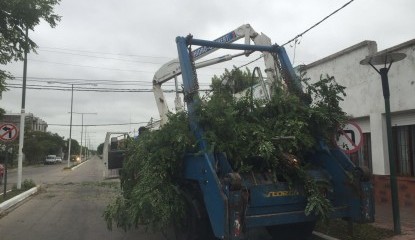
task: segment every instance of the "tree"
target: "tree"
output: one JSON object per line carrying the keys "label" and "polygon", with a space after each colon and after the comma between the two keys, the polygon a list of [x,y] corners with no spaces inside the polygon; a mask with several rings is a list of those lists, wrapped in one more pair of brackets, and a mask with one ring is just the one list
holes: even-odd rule
{"label": "tree", "polygon": [[65,142],[62,137],[57,134],[53,134],[49,132],[32,131],[28,131],[25,135],[25,139],[23,151],[26,157],[26,161],[30,163],[35,163],[42,162],[47,155],[61,155],[65,148]]}
{"label": "tree", "polygon": [[[58,21],[60,21],[61,17],[55,14],[53,9],[55,5],[59,4],[60,0],[0,0],[0,64],[5,65],[13,61],[20,61],[24,59],[24,54],[25,50],[28,52],[36,52],[37,44],[29,38],[26,39],[26,30],[34,30],[34,27],[38,25],[42,19],[48,23],[51,27],[55,27]],[[7,89],[5,85],[5,80],[13,77],[7,72],[0,69],[0,94]]]}
{"label": "tree", "polygon": [[102,155],[103,153],[104,143],[101,143],[97,148],[97,153],[98,155]]}
{"label": "tree", "polygon": [[219,77],[215,75],[212,79],[212,84],[211,86],[214,91],[218,89],[218,87],[229,87],[232,93],[237,93],[242,91],[254,85],[258,82],[258,78],[252,78],[252,74],[248,68],[246,68],[246,71],[242,71],[242,70],[237,68],[234,66],[232,70],[225,69],[225,72],[221,75]]}
{"label": "tree", "polygon": [[[71,155],[78,155],[80,151],[80,145],[77,140],[73,139],[71,139]],[[67,154],[67,148],[65,151],[65,154]]]}

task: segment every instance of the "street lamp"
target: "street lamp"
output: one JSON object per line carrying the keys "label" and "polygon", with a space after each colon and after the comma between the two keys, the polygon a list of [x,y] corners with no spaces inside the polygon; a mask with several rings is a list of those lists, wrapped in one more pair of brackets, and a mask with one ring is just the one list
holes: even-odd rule
{"label": "street lamp", "polygon": [[[400,219],[398,194],[396,174],[396,167],[395,165],[392,141],[391,117],[390,110],[390,95],[388,79],[388,72],[393,62],[396,62],[402,60],[407,56],[403,53],[390,53],[386,52],[381,54],[372,56],[368,56],[364,59],[360,61],[360,64],[365,65],[369,65],[373,68],[379,73],[381,77],[383,93],[385,104],[385,111],[387,131],[388,152],[389,157],[390,175],[391,194],[392,200],[392,206],[394,226],[394,231],[397,235],[401,233]],[[378,70],[374,65],[385,65]]]}
{"label": "street lamp", "polygon": [[[56,84],[71,85],[71,102],[70,121],[70,128],[69,137],[68,152],[67,163],[67,167],[70,168],[70,162],[71,150],[72,134],[72,124],[73,106],[73,97],[74,85],[88,85],[97,86],[97,84],[85,83],[69,83],[54,81],[49,81],[48,84]],[[81,135],[81,141],[82,139],[82,133]]]}
{"label": "street lamp", "polygon": [[[80,161],[82,161],[82,142],[83,138],[82,140],[83,136],[83,115],[86,114],[95,115],[98,113],[84,113],[72,112],[75,114],[80,114],[82,115],[81,134],[81,138],[80,153]],[[86,137],[85,138],[86,140]]]}

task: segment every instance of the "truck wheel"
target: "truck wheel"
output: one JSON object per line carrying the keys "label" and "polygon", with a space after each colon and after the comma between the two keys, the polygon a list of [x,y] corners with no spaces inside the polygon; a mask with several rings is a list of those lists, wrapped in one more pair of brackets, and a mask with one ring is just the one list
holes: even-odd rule
{"label": "truck wheel", "polygon": [[312,235],[316,222],[301,222],[303,223],[286,224],[282,225],[278,225],[267,227],[267,229],[273,240],[307,240],[311,239]]}
{"label": "truck wheel", "polygon": [[208,217],[206,211],[204,207],[199,200],[199,199],[188,193],[182,190],[182,194],[186,201],[186,217],[182,223],[174,224],[171,229],[164,233],[166,239],[169,240],[216,240],[213,234]]}

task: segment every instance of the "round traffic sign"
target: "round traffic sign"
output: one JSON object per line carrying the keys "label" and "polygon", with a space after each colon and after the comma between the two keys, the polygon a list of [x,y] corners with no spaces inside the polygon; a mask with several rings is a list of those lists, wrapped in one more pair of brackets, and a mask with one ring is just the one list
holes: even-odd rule
{"label": "round traffic sign", "polygon": [[345,153],[350,154],[358,151],[361,147],[363,143],[363,134],[361,129],[358,124],[357,124],[353,122],[350,122],[344,126],[343,129],[340,129],[337,134],[335,139],[338,147],[342,149]]}
{"label": "round traffic sign", "polygon": [[16,125],[9,123],[5,123],[0,126],[0,141],[6,142],[10,142],[15,140],[17,138],[18,134],[18,129],[16,126]]}

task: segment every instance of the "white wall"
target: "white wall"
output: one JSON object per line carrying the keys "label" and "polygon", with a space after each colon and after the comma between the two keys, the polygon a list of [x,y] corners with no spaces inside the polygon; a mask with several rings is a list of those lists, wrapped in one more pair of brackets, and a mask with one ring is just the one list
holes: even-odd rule
{"label": "white wall", "polygon": [[[358,122],[364,132],[371,132],[372,158],[373,174],[389,174],[389,166],[386,136],[386,127],[384,113],[384,101],[380,76],[371,66],[360,65],[359,62],[369,55],[386,52],[399,52],[404,53],[408,56],[403,60],[393,64],[389,72],[390,98],[392,117],[392,126],[415,124],[415,39],[396,46],[377,52],[377,46],[375,41],[365,41],[355,45],[310,64],[305,66],[306,76],[311,78],[312,82],[318,80],[321,74],[327,74],[334,77],[338,83],[346,87],[346,96],[344,101],[341,105],[344,111]],[[384,66],[376,66],[379,68]]]}

